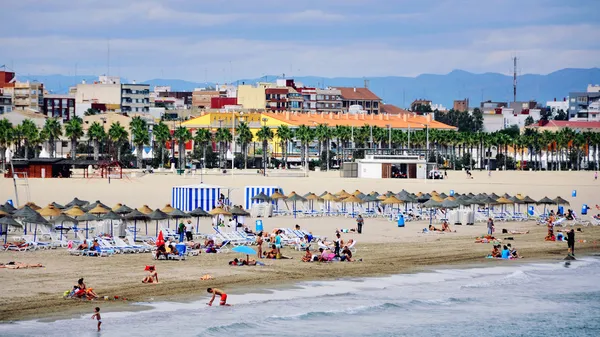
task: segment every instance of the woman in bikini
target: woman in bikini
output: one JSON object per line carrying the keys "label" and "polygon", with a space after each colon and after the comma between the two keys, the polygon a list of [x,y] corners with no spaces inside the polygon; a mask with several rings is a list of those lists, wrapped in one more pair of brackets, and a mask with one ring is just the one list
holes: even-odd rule
{"label": "woman in bikini", "polygon": [[146,266],[145,270],[149,272],[149,275],[145,277],[142,281],[142,283],[159,283],[159,282],[156,269],[155,266]]}

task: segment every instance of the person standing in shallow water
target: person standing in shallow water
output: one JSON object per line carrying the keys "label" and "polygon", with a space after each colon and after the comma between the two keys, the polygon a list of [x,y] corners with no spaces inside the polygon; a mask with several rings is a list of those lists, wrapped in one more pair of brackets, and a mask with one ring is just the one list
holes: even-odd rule
{"label": "person standing in shallow water", "polygon": [[574,251],[575,237],[575,233],[574,229],[571,229],[567,234],[568,252],[570,256],[575,256]]}
{"label": "person standing in shallow water", "polygon": [[357,226],[357,230],[358,234],[362,234],[362,228],[364,224],[364,220],[361,215],[358,215],[357,220],[356,218]]}

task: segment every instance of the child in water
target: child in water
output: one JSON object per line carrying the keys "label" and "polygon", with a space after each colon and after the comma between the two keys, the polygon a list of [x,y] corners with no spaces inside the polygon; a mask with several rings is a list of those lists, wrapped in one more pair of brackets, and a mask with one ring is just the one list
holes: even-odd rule
{"label": "child in water", "polygon": [[97,324],[97,328],[99,332],[101,329],[101,325],[102,323],[100,313],[100,308],[98,307],[96,307],[94,313],[91,318],[94,319],[96,318],[98,322]]}

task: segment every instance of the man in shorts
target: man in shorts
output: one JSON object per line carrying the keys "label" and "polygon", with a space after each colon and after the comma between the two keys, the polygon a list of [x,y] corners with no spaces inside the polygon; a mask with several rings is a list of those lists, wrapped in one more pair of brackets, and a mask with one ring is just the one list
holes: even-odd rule
{"label": "man in shorts", "polygon": [[216,296],[219,295],[220,297],[220,305],[223,306],[228,306],[230,305],[226,303],[227,299],[227,294],[222,291],[222,290],[215,288],[208,288],[207,291],[208,293],[212,293],[212,297],[208,304],[206,305],[212,306],[213,301],[214,301]]}

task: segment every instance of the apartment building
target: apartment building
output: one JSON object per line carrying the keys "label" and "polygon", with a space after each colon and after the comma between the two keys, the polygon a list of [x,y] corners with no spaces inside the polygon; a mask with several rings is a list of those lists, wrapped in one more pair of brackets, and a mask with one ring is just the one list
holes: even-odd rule
{"label": "apartment building", "polygon": [[192,94],[192,107],[200,109],[211,109],[211,99],[215,97],[222,97],[221,92],[216,90],[194,90]]}
{"label": "apartment building", "polygon": [[0,89],[0,114],[8,113],[12,111],[12,97],[3,93],[3,89],[1,87]]}
{"label": "apartment building", "polygon": [[42,83],[26,81],[28,82],[13,82],[14,86],[4,88],[5,95],[9,95],[12,99],[12,102],[15,110],[21,110],[30,109],[36,111],[40,111],[44,103],[44,87]]}
{"label": "apartment building", "polygon": [[332,88],[339,90],[341,95],[342,107],[342,111],[347,113],[350,107],[350,106],[359,105],[361,106],[363,111],[368,114],[379,114],[381,107],[381,98],[380,98],[367,88],[336,87],[338,88]]}
{"label": "apartment building", "polygon": [[342,112],[342,95],[341,90],[332,88],[325,89],[316,89],[316,113],[338,113]]}
{"label": "apartment building", "polygon": [[453,105],[453,110],[462,112],[469,111],[469,99],[467,98],[460,100],[454,100]]}
{"label": "apartment building", "polygon": [[423,99],[416,99],[411,103],[410,110],[413,111],[419,111],[419,109],[423,108],[428,107],[433,111],[432,105],[432,101],[431,100]]}
{"label": "apartment building", "polygon": [[15,73],[13,72],[0,71],[0,88],[11,87],[15,86],[14,85],[15,77]]}
{"label": "apartment building", "polygon": [[129,84],[121,84],[121,112],[126,113],[145,112],[145,113],[149,112],[150,104],[150,86],[147,84],[140,84],[133,83]]}
{"label": "apartment building", "polygon": [[302,96],[303,100],[302,107],[302,112],[307,113],[317,113],[317,89],[313,87],[300,87],[296,89]]}
{"label": "apartment building", "polygon": [[75,98],[71,96],[65,95],[46,95],[44,98],[44,103],[42,109],[43,114],[49,117],[53,118],[57,118],[65,122],[71,119],[75,114]]}
{"label": "apartment building", "polygon": [[569,95],[569,108],[568,113],[569,119],[583,121],[587,120],[594,121],[600,120],[600,86],[596,85],[589,85],[586,92],[571,92]]}

